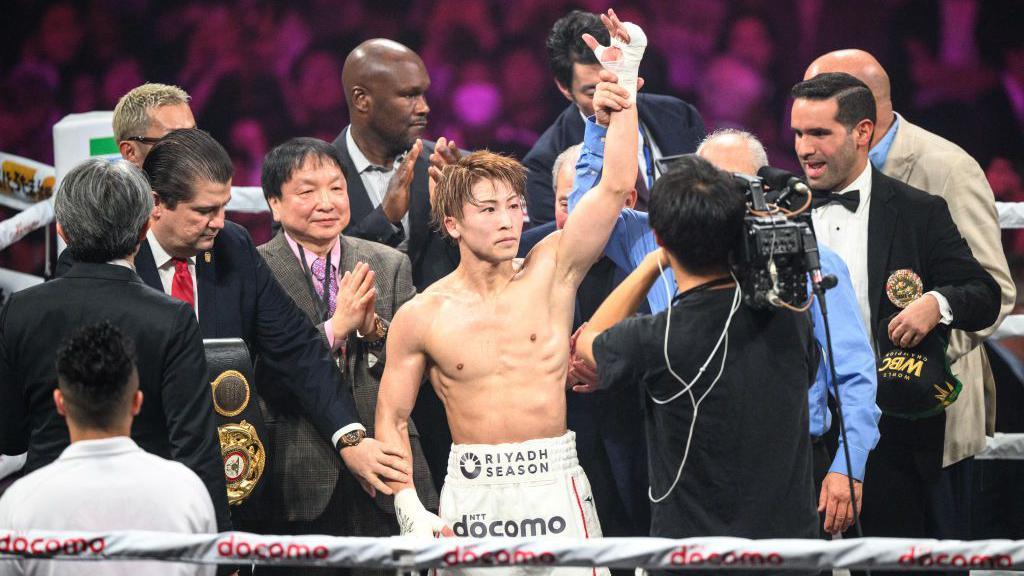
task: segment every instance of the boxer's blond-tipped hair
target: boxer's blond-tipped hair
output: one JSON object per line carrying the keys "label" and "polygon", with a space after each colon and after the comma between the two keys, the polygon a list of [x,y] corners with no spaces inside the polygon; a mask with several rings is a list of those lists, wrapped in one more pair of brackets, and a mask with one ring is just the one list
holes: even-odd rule
{"label": "boxer's blond-tipped hair", "polygon": [[136,88],[123,95],[115,107],[112,121],[114,134],[116,141],[120,142],[131,136],[142,136],[148,128],[150,120],[148,111],[153,108],[168,105],[188,104],[190,97],[187,92],[177,86],[155,83],[147,83]]}
{"label": "boxer's blond-tipped hair", "polygon": [[500,181],[506,183],[525,203],[525,193],[526,171],[521,163],[512,158],[484,150],[471,153],[463,157],[457,162],[444,168],[440,179],[436,186],[432,209],[432,222],[446,237],[450,237],[444,223],[445,218],[450,217],[461,219],[463,215],[463,208],[466,203],[475,205],[477,201],[472,192],[473,186],[478,182],[484,180]]}

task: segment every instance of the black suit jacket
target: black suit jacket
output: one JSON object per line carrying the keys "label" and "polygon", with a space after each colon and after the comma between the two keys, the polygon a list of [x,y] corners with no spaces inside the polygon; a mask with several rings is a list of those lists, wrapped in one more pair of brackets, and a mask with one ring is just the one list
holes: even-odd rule
{"label": "black suit jacket", "polygon": [[455,270],[460,260],[458,249],[431,226],[431,210],[429,196],[429,155],[434,151],[434,143],[423,140],[423,148],[414,167],[413,181],[410,186],[409,223],[410,230],[396,232],[384,214],[381,206],[374,207],[349,153],[346,141],[347,132],[351,127],[346,127],[336,138],[332,144],[338,152],[347,173],[346,179],[351,215],[350,223],[343,231],[344,235],[374,241],[396,248],[407,239],[406,251],[412,265],[413,282],[418,291],[422,291],[432,283]]}
{"label": "black suit jacket", "polygon": [[[576,104],[570,104],[545,131],[522,161],[528,170],[527,185],[528,206],[531,225],[536,226],[554,220],[554,195],[552,183],[552,170],[554,162],[558,155],[567,148],[584,140],[585,123]],[[692,105],[671,96],[640,93],[638,97],[638,113],[642,129],[651,137],[663,156],[668,156],[695,152],[705,133],[705,127],[699,113]]]}
{"label": "black suit jacket", "polygon": [[953,221],[945,200],[893,179],[872,168],[872,184],[868,228],[868,281],[871,321],[875,339],[886,336],[877,332],[881,320],[899,311],[885,294],[885,282],[893,271],[910,268],[921,277],[925,292],[935,290],[948,299],[953,315],[952,328],[973,331],[984,329],[995,322],[1000,306],[1000,289],[992,277],[977,261]]}
{"label": "black suit jacket", "polygon": [[13,294],[0,313],[0,453],[13,454],[29,451],[24,472],[30,472],[55,460],[70,442],[66,422],[55,410],[51,393],[56,386],[55,357],[61,342],[86,325],[108,320],[135,344],[140,389],[145,397],[140,412],[133,420],[131,436],[145,451],[183,463],[200,476],[209,491],[216,510],[219,530],[231,530],[223,471],[200,329],[188,305],[147,287],[131,269],[111,264],[77,263],[63,277]]}
{"label": "black suit jacket", "polygon": [[[955,225],[943,198],[929,194],[885,175],[872,167],[872,184],[868,226],[868,292],[873,336],[876,342],[887,337],[885,319],[900,311],[886,296],[885,284],[891,273],[901,269],[911,269],[921,278],[924,292],[934,290],[942,294],[949,302],[953,317],[951,328],[973,331],[984,329],[994,323],[1000,308],[1000,288],[993,278],[977,261]],[[907,460],[924,475],[931,476],[941,471],[946,418],[944,412],[936,416],[913,421],[883,414],[879,422],[882,447],[877,457],[890,458],[891,446],[903,446],[907,450],[895,458]],[[941,324],[936,330],[949,330]],[[871,483],[871,466],[867,482]]]}
{"label": "black suit jacket", "polygon": [[[335,432],[348,424],[359,421],[350,391],[344,387],[339,374],[315,327],[279,284],[256,249],[247,230],[228,220],[215,240],[212,250],[199,253],[196,258],[196,272],[199,324],[203,338],[243,338],[255,363],[257,386],[263,399],[305,414],[323,437],[329,440]],[[146,284],[159,291],[163,290],[148,240],[143,240],[135,261],[138,274]],[[59,276],[70,261],[69,252],[64,250],[56,271]]]}

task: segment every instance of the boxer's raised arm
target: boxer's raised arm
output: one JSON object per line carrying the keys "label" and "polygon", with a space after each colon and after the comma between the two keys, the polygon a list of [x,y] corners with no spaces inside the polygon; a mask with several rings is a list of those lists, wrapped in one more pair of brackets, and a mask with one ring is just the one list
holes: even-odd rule
{"label": "boxer's raised arm", "polygon": [[626,199],[636,181],[638,165],[638,120],[635,100],[636,76],[646,43],[646,36],[636,25],[620,23],[613,11],[601,17],[612,37],[612,47],[600,47],[592,36],[583,36],[605,68],[616,70],[622,78],[606,69],[601,71],[602,82],[598,84],[593,101],[598,122],[604,124],[606,120],[609,128],[606,136],[604,164],[600,183],[585,196],[570,215],[559,238],[557,260],[560,277],[569,280],[575,288],[593,263],[600,257]]}
{"label": "boxer's raised arm", "polygon": [[[564,277],[578,284],[589,268],[601,255],[627,198],[635,184],[638,167],[638,125],[636,106],[627,102],[627,90],[612,82],[600,82],[595,93],[594,104],[601,114],[610,114],[601,181],[585,195],[569,216],[560,236],[557,255],[558,268]],[[615,78],[610,73],[602,72],[603,77]]]}

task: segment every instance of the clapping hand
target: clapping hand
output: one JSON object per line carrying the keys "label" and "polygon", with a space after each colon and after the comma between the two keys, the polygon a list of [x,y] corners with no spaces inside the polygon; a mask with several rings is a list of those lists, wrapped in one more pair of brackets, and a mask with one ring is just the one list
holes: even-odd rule
{"label": "clapping hand", "polygon": [[410,202],[409,195],[414,173],[414,167],[423,146],[421,139],[417,139],[412,147],[399,165],[391,179],[381,205],[382,210],[389,221],[396,224],[401,221],[408,211]]}
{"label": "clapping hand", "polygon": [[357,330],[363,333],[373,332],[376,293],[375,284],[375,274],[365,262],[358,262],[352,272],[346,271],[339,283],[338,293],[336,299],[336,309],[331,321],[331,326],[335,338],[346,338],[350,332]]}

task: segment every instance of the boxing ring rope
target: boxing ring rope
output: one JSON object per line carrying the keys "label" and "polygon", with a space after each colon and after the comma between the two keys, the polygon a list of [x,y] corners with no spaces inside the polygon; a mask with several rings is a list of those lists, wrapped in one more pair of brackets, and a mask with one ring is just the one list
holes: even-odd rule
{"label": "boxing ring rope", "polygon": [[678,539],[636,538],[575,539],[547,536],[524,538],[452,538],[289,536],[260,535],[248,533],[192,534],[139,531],[81,532],[53,531],[0,531],[0,561],[14,558],[89,561],[126,560],[152,560],[210,564],[246,564],[391,568],[401,571],[434,568],[604,566],[613,568],[779,570],[863,569],[1010,570],[1024,566],[1024,541],[998,540],[969,541],[885,538],[844,539],[835,541],[790,539],[754,540],[724,537]]}

